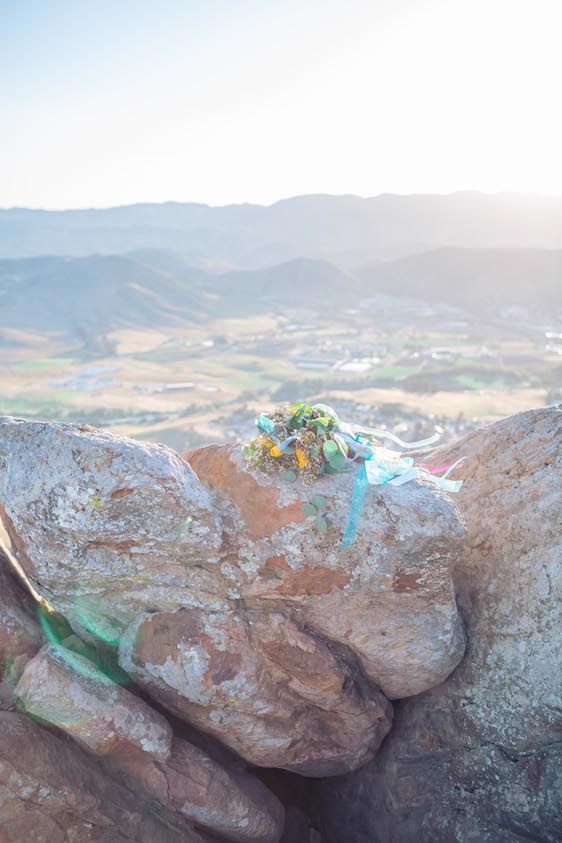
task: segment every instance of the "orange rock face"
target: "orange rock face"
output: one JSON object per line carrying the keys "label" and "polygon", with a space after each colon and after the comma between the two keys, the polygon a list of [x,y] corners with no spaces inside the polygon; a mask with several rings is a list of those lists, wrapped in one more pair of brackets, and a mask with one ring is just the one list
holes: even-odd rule
{"label": "orange rock face", "polygon": [[5,843],[22,843],[27,840],[42,843],[66,843],[74,840],[83,843],[96,843],[101,840],[118,842],[126,840],[147,843],[213,843],[218,839],[189,825],[179,828],[173,817],[161,811],[159,816],[152,810],[153,806],[124,783],[122,776],[112,777],[99,767],[99,763],[73,743],[45,729],[22,714],[0,711],[0,842]]}
{"label": "orange rock face", "polygon": [[141,798],[153,800],[185,830],[186,840],[194,825],[230,840],[246,843],[277,843],[283,828],[283,810],[279,802],[257,779],[235,766],[225,758],[221,763],[186,741],[173,736],[171,726],[161,714],[127,689],[114,683],[85,657],[63,646],[46,645],[28,662],[15,690],[19,705],[30,715],[63,731],[85,748],[98,755],[111,759],[112,767],[121,777],[126,776]]}
{"label": "orange rock face", "polygon": [[236,464],[231,458],[235,450],[234,446],[211,445],[182,455],[205,485],[226,495],[234,504],[249,535],[255,540],[270,536],[283,527],[292,523],[302,523],[305,518],[299,500],[287,505],[279,505],[280,490],[272,486],[263,487],[250,472],[241,472]]}

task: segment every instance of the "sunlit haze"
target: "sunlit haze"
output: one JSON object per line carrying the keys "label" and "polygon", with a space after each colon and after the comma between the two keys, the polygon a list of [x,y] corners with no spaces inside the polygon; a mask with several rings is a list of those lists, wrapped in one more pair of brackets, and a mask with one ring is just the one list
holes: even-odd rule
{"label": "sunlit haze", "polygon": [[23,0],[19,3],[0,1],[0,112],[2,116],[0,205],[59,208],[174,200],[220,204],[244,202],[270,203],[292,194],[321,193],[373,195],[383,192],[519,191],[562,195],[562,120],[560,106],[562,4],[557,0],[247,0],[200,2],[188,0],[89,0]]}

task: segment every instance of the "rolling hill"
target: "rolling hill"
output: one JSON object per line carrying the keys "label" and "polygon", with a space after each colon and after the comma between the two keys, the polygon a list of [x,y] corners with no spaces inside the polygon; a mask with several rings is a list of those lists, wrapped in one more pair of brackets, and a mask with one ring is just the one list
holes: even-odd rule
{"label": "rolling hill", "polygon": [[301,258],[258,270],[237,270],[213,276],[191,266],[178,254],[163,250],[143,250],[127,255],[93,255],[86,257],[51,257],[0,261],[0,328],[20,329],[79,338],[101,334],[123,327],[159,327],[191,323],[207,317],[242,316],[287,309],[326,312],[356,306],[358,301],[381,293],[450,304],[486,317],[496,315],[501,308],[516,306],[551,315],[562,312],[562,250],[444,248],[366,266],[351,274],[326,261]]}
{"label": "rolling hill", "polygon": [[206,291],[213,297],[215,310],[226,313],[237,314],[262,312],[280,305],[287,307],[320,310],[332,309],[345,304],[354,295],[360,295],[360,285],[354,277],[326,261],[307,259],[296,259],[266,269],[229,272],[207,280]]}
{"label": "rolling hill", "polygon": [[124,256],[112,255],[95,255],[83,258],[53,257],[0,261],[0,327],[29,329],[41,332],[67,334],[71,336],[82,336],[84,330],[104,332],[123,326],[147,326],[197,319],[203,315],[198,297],[194,294],[186,278],[179,280],[172,274]]}
{"label": "rolling hill", "polygon": [[409,296],[434,302],[439,301],[478,313],[488,313],[504,307],[517,306],[553,315],[562,310],[562,250],[532,249],[471,249],[447,248],[413,255],[399,260],[379,263],[356,271],[364,290],[402,296]]}

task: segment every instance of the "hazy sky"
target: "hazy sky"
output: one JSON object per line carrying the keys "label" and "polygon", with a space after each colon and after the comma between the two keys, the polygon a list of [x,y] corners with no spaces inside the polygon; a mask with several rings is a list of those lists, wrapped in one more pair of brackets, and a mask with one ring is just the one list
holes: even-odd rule
{"label": "hazy sky", "polygon": [[0,0],[0,206],[65,207],[102,206],[140,201],[271,202],[290,195],[308,193],[450,192],[458,189],[509,190],[562,194],[562,34],[562,0],[54,0]]}

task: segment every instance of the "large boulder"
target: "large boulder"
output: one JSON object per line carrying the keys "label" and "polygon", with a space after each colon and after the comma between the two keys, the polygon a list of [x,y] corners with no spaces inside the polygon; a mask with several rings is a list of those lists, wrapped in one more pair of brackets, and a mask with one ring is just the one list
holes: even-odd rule
{"label": "large boulder", "polygon": [[123,667],[161,703],[224,742],[249,761],[316,775],[338,774],[353,769],[372,757],[391,724],[391,708],[386,700],[417,694],[443,681],[463,657],[464,637],[449,573],[465,534],[454,504],[431,480],[369,490],[358,540],[350,549],[340,547],[354,482],[353,475],[322,477],[311,486],[249,471],[239,448],[214,446],[186,455],[187,462],[166,448],[125,439],[84,426],[28,423],[4,417],[0,422],[0,496],[16,557],[36,587],[80,634],[118,646]]}
{"label": "large boulder", "polygon": [[164,763],[143,754],[130,755],[119,759],[119,771],[133,781],[136,789],[145,793],[148,798],[155,801],[169,813],[174,812],[177,820],[183,819],[216,835],[216,839],[244,843],[279,843],[284,827],[284,810],[280,802],[256,777],[225,759],[220,763],[199,748],[182,739],[174,737],[170,755]]}
{"label": "large boulder", "polygon": [[33,659],[28,662],[13,694],[28,713],[36,718],[58,726],[68,733],[81,745],[99,755],[113,754],[136,748],[147,753],[164,762],[171,752],[172,730],[168,722],[146,703],[112,680],[83,656],[56,644],[48,644],[43,647]]}
{"label": "large boulder", "polygon": [[[370,487],[357,540],[350,548],[341,548],[355,478],[353,474],[320,477],[311,485],[281,482],[278,477],[249,471],[239,446],[212,446],[184,455],[202,482],[229,503],[236,517],[229,550],[235,540],[236,556],[230,553],[221,568],[232,597],[254,607],[275,607],[298,619],[302,625],[354,655],[367,678],[392,699],[409,696],[441,682],[458,665],[464,651],[464,633],[456,607],[450,569],[464,539],[464,530],[453,502],[430,480],[413,482],[400,487]],[[306,506],[321,498],[319,513],[329,526],[325,533]]]}
{"label": "large boulder", "polygon": [[559,841],[562,837],[562,617],[561,613],[562,525],[562,411],[551,408],[521,414],[473,432],[463,439],[433,453],[428,461],[438,465],[465,455],[464,485],[457,499],[468,529],[468,540],[454,572],[454,581],[468,634],[467,655],[455,672],[440,686],[398,704],[393,729],[376,759],[358,772],[338,780],[323,782],[315,791],[327,841],[335,843],[345,839],[362,843],[430,841]]}
{"label": "large boulder", "polygon": [[100,770],[98,764],[75,744],[47,731],[27,717],[13,712],[0,712],[0,843],[88,843],[156,843],[211,843],[212,838],[185,824],[178,826],[124,784]]}
{"label": "large boulder", "polygon": [[351,769],[373,756],[389,726],[392,712],[390,704],[376,688],[371,687],[319,638],[306,632],[281,613],[253,611],[208,614],[201,610],[182,608],[175,611],[139,615],[124,636],[120,646],[121,664],[131,676],[169,709],[204,731],[215,736],[255,764],[268,767],[282,766],[309,775],[329,775],[342,769]]}
{"label": "large boulder", "polygon": [[135,613],[154,598],[157,605],[176,605],[175,596],[179,591],[197,601],[198,594],[205,594],[209,608],[214,577],[199,566],[202,546],[209,564],[217,561],[221,540],[220,517],[211,493],[201,484],[187,464],[170,449],[114,436],[87,426],[32,423],[0,416],[0,516],[11,539],[13,553],[36,590],[84,636],[115,642]]}
{"label": "large boulder", "polygon": [[204,751],[173,735],[171,726],[164,717],[133,693],[117,684],[86,657],[63,645],[48,644],[28,662],[13,694],[27,714],[63,731],[87,749],[99,755],[108,757],[121,778],[126,776],[140,797],[158,803],[173,820],[175,825],[199,826],[225,839],[245,843],[277,843],[283,830],[283,808],[262,783],[224,758],[223,764],[209,757]]}

